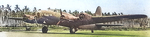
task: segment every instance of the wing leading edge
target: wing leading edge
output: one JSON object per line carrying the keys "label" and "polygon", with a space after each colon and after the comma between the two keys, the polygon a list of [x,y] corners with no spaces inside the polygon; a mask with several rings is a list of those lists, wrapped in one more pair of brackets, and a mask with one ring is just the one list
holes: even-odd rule
{"label": "wing leading edge", "polygon": [[108,22],[119,21],[129,19],[136,19],[143,18],[147,18],[147,15],[121,15],[123,16],[118,16],[106,17],[92,17],[93,21],[95,21],[95,23],[103,23]]}

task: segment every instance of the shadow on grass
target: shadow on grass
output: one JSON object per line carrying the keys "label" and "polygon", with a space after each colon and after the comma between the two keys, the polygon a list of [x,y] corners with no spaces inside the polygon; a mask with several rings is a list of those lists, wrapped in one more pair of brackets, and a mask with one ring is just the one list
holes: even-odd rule
{"label": "shadow on grass", "polygon": [[47,33],[35,32],[24,32],[27,33],[31,33],[44,34],[62,34],[66,35],[64,34],[69,35],[100,35],[113,36],[140,36],[138,35],[133,35],[121,34],[113,34],[108,32],[104,32],[94,33],[77,33],[73,34],[67,33],[61,33],[53,32]]}

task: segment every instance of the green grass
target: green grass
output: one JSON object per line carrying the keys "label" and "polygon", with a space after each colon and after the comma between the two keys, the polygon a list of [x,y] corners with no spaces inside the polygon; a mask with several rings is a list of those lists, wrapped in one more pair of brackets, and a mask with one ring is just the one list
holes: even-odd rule
{"label": "green grass", "polygon": [[[69,30],[51,30],[47,33],[42,33],[42,35],[48,36],[49,35],[53,36],[54,37],[147,37],[147,36],[149,32],[145,31],[107,31],[95,30],[94,33],[91,33],[90,30],[86,30],[82,31],[81,30],[76,32],[76,34],[71,34],[70,35]],[[38,31],[33,32],[35,31],[31,31],[27,32],[23,32],[26,33],[39,34],[41,34],[41,33],[42,32]]]}
{"label": "green grass", "polygon": [[[19,37],[23,37],[21,36],[26,37],[148,37],[150,35],[150,31],[149,33],[150,30],[142,30],[138,31],[134,31],[134,29],[129,30],[131,29],[128,30],[130,31],[127,30],[121,30],[123,31],[115,30],[94,30],[94,34],[93,32],[92,34],[90,30],[80,30],[75,33],[77,34],[71,34],[70,35],[69,30],[65,30],[60,28],[61,29],[54,29],[56,28],[52,29],[54,28],[49,28],[49,29],[48,33],[43,33],[40,31],[12,31],[8,33],[8,36],[13,37],[17,37],[15,36]],[[11,26],[9,29],[13,30],[18,29],[23,29],[23,30],[25,29],[20,27],[12,29]],[[41,29],[41,27],[37,28],[38,27],[34,27],[30,29],[36,29],[34,30],[38,29]]]}

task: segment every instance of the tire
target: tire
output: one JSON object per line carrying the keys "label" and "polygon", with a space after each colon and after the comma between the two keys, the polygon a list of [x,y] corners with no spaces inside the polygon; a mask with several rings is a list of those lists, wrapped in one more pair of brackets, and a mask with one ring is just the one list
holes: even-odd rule
{"label": "tire", "polygon": [[42,29],[42,33],[47,33],[48,29],[47,27],[43,27]]}
{"label": "tire", "polygon": [[73,28],[70,28],[70,34],[75,34],[75,31],[74,33]]}
{"label": "tire", "polygon": [[30,31],[31,29],[31,27],[26,27],[26,31]]}

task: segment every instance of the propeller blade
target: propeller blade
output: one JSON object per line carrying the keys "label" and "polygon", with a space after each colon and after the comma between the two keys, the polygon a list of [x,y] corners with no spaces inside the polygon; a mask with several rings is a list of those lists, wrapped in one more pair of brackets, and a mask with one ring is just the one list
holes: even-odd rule
{"label": "propeller blade", "polygon": [[[62,12],[60,8],[60,14],[61,16],[60,17],[62,17],[63,15],[62,15]],[[60,21],[59,22],[58,21],[56,25],[59,27],[59,25],[58,24],[60,23]],[[61,19],[61,18],[60,18]]]}
{"label": "propeller blade", "polygon": [[60,14],[62,17],[62,12],[60,8]]}

